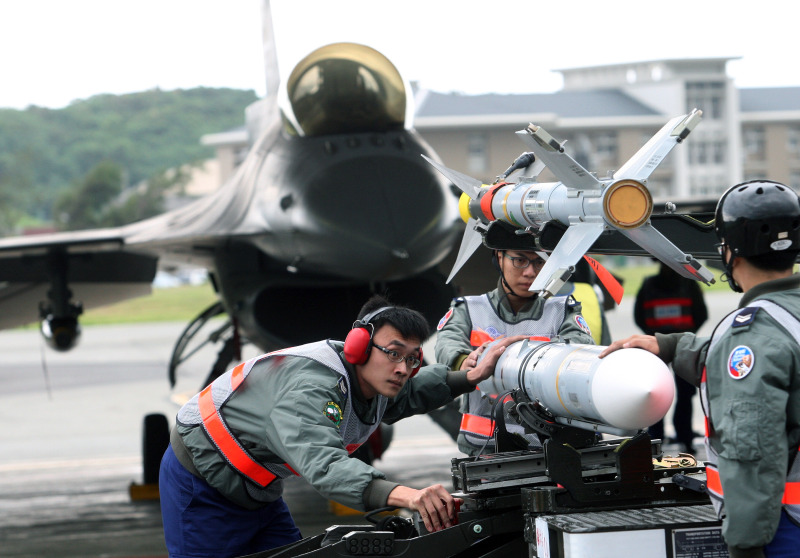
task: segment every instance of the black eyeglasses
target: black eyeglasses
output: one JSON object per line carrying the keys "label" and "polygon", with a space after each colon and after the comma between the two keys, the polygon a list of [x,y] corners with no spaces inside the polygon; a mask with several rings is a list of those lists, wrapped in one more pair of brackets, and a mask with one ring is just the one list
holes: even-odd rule
{"label": "black eyeglasses", "polygon": [[397,351],[391,350],[373,343],[373,346],[383,352],[391,362],[399,363],[405,361],[407,367],[412,370],[420,366],[421,362],[419,358],[413,355],[404,356],[400,355]]}
{"label": "black eyeglasses", "polygon": [[510,256],[504,252],[503,254],[505,258],[510,259],[512,262],[513,267],[520,269],[526,269],[529,265],[533,265],[534,269],[539,270],[545,265],[546,261],[542,258],[530,259],[526,257],[522,256]]}

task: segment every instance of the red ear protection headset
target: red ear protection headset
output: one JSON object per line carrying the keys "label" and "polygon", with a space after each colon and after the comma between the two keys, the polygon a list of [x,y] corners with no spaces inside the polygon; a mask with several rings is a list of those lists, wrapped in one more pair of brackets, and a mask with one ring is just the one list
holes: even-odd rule
{"label": "red ear protection headset", "polygon": [[[352,364],[364,364],[368,359],[370,351],[372,347],[372,339],[374,332],[374,327],[371,320],[384,311],[394,307],[382,307],[368,314],[359,320],[354,322],[351,330],[345,338],[344,349],[344,353],[346,361]],[[410,377],[413,377],[419,370],[421,364],[411,371]],[[419,358],[421,363],[423,357],[421,348]]]}

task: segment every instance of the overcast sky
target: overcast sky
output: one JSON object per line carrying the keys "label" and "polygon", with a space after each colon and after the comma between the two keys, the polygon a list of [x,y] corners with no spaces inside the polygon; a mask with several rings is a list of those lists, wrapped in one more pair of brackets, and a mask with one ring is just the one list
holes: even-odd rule
{"label": "overcast sky", "polygon": [[[797,26],[800,4],[776,0],[742,3],[718,0],[672,0],[652,3],[639,0],[550,0],[480,0],[273,0],[272,6],[281,71],[285,75],[298,60],[317,46],[337,41],[359,42],[376,48],[393,60],[405,77],[437,91],[484,92],[550,92],[559,89],[562,81],[554,69],[667,58],[742,57],[729,63],[729,73],[740,87],[800,85]],[[99,93],[127,93],[155,88],[170,89],[203,86],[254,89],[260,97],[265,90],[262,50],[262,0],[27,0],[0,2],[0,107],[24,108],[31,104],[56,108]]]}

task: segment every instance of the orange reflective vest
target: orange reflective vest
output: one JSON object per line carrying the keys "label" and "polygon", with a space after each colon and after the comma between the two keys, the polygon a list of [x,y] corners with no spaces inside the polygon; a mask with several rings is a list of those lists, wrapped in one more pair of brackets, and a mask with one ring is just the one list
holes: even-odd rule
{"label": "orange reflective vest", "polygon": [[[178,420],[184,424],[201,424],[213,444],[229,466],[263,489],[276,479],[299,474],[288,464],[257,462],[243,446],[225,422],[222,408],[236,390],[240,388],[255,365],[262,360],[278,356],[291,356],[311,358],[341,375],[347,385],[348,400],[351,392],[348,375],[336,351],[327,342],[323,341],[281,350],[259,356],[237,366],[223,374],[193,398],[179,411]],[[363,423],[354,411],[350,400],[342,411],[343,415],[339,430],[345,447],[350,454],[359,447],[380,424],[380,420],[387,406],[388,398],[378,395],[377,420],[370,424]]]}

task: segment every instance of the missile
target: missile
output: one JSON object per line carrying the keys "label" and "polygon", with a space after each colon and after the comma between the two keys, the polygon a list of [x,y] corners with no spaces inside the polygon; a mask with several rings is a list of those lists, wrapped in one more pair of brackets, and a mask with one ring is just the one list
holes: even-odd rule
{"label": "missile", "polygon": [[656,356],[647,351],[636,348],[620,349],[599,360],[598,356],[606,347],[600,346],[529,340],[523,340],[508,346],[496,364],[494,375],[480,383],[478,387],[483,395],[496,396],[519,388],[530,401],[538,402],[555,418],[555,422],[592,430],[617,434],[643,429],[661,420],[670,408],[675,396],[674,378],[668,367]]}
{"label": "missile", "polygon": [[[690,113],[671,119],[619,170],[605,179],[599,179],[584,168],[565,152],[563,145],[540,126],[532,124],[516,133],[531,149],[504,173],[491,185],[485,185],[478,180],[448,168],[428,158],[429,162],[463,192],[459,204],[460,214],[467,224],[449,282],[479,245],[488,225],[499,220],[514,227],[517,233],[536,236],[549,221],[558,222],[569,227],[529,289],[545,297],[554,295],[571,276],[576,264],[590,249],[600,235],[607,232],[618,231],[683,276],[709,284],[715,281],[713,274],[690,255],[683,252],[651,225],[650,219],[653,209],[652,197],[646,185],[649,176],[675,146],[683,141],[701,120],[702,112],[696,109]],[[524,165],[534,174],[514,183],[504,182],[511,172]],[[544,165],[558,178],[559,182],[539,183],[536,177]],[[531,163],[531,152],[537,163]]]}

